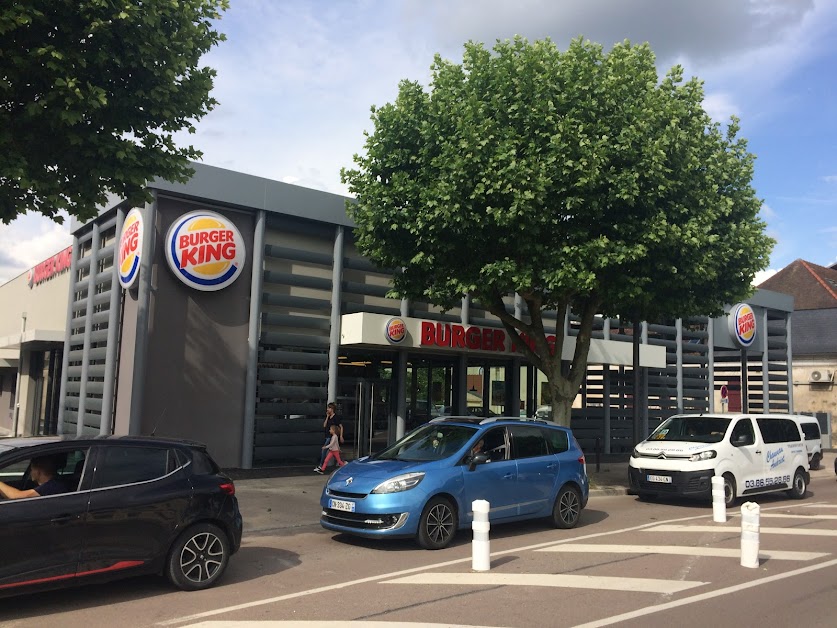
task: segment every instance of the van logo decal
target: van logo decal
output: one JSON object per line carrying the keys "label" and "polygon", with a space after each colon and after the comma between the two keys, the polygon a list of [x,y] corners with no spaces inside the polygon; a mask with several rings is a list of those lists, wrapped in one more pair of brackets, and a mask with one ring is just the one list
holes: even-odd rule
{"label": "van logo decal", "polygon": [[660,452],[657,456],[658,459],[666,459],[666,455],[665,452]]}

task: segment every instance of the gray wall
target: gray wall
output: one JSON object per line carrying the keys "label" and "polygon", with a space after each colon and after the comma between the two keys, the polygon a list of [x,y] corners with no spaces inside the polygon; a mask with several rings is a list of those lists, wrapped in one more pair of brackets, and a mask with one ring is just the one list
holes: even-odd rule
{"label": "gray wall", "polygon": [[[225,210],[203,204],[199,205],[161,196],[158,201],[157,233],[150,305],[149,336],[141,426],[141,433],[194,439],[206,443],[218,463],[226,467],[240,467],[246,368],[254,215]],[[247,247],[247,258],[244,270],[231,286],[217,292],[200,292],[181,283],[168,268],[164,253],[164,238],[169,227],[181,214],[197,209],[209,209],[225,216],[237,225]]]}

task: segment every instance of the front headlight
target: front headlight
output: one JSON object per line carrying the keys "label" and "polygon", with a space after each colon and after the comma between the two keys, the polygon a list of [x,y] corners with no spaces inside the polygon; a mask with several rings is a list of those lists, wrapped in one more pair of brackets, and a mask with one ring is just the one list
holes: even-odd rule
{"label": "front headlight", "polygon": [[711,459],[716,457],[717,453],[713,450],[708,450],[702,452],[691,455],[690,460],[692,462],[701,461]]}
{"label": "front headlight", "polygon": [[405,491],[415,487],[421,482],[425,475],[424,471],[406,474],[392,478],[380,484],[373,489],[370,493],[377,494],[385,494]]}
{"label": "front headlight", "polygon": [[635,447],[632,451],[631,456],[633,458],[639,458],[640,456],[636,448]]}

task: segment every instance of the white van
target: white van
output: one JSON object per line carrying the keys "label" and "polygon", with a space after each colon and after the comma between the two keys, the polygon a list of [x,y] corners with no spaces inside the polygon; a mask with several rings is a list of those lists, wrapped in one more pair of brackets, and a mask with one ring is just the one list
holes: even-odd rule
{"label": "white van", "polygon": [[634,448],[629,464],[630,484],[633,493],[645,498],[668,495],[711,497],[711,478],[716,475],[724,477],[725,499],[727,507],[733,506],[739,497],[768,492],[786,490],[792,498],[803,499],[810,480],[808,458],[799,423],[790,415],[721,414],[706,415],[677,415],[665,420],[650,436]]}
{"label": "white van", "polygon": [[804,415],[797,415],[793,417],[799,423],[803,436],[808,456],[809,464],[809,469],[819,469],[822,458],[822,444],[821,433],[819,423],[816,417]]}

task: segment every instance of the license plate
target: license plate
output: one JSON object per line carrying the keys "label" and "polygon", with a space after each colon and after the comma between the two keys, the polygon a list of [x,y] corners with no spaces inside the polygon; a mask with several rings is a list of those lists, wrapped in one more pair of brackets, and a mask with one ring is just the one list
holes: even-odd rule
{"label": "license plate", "polygon": [[672,476],[651,475],[647,475],[647,482],[664,483],[672,483]]}
{"label": "license plate", "polygon": [[329,499],[329,506],[331,509],[344,511],[351,512],[355,512],[355,503],[350,501],[339,500],[333,499]]}

